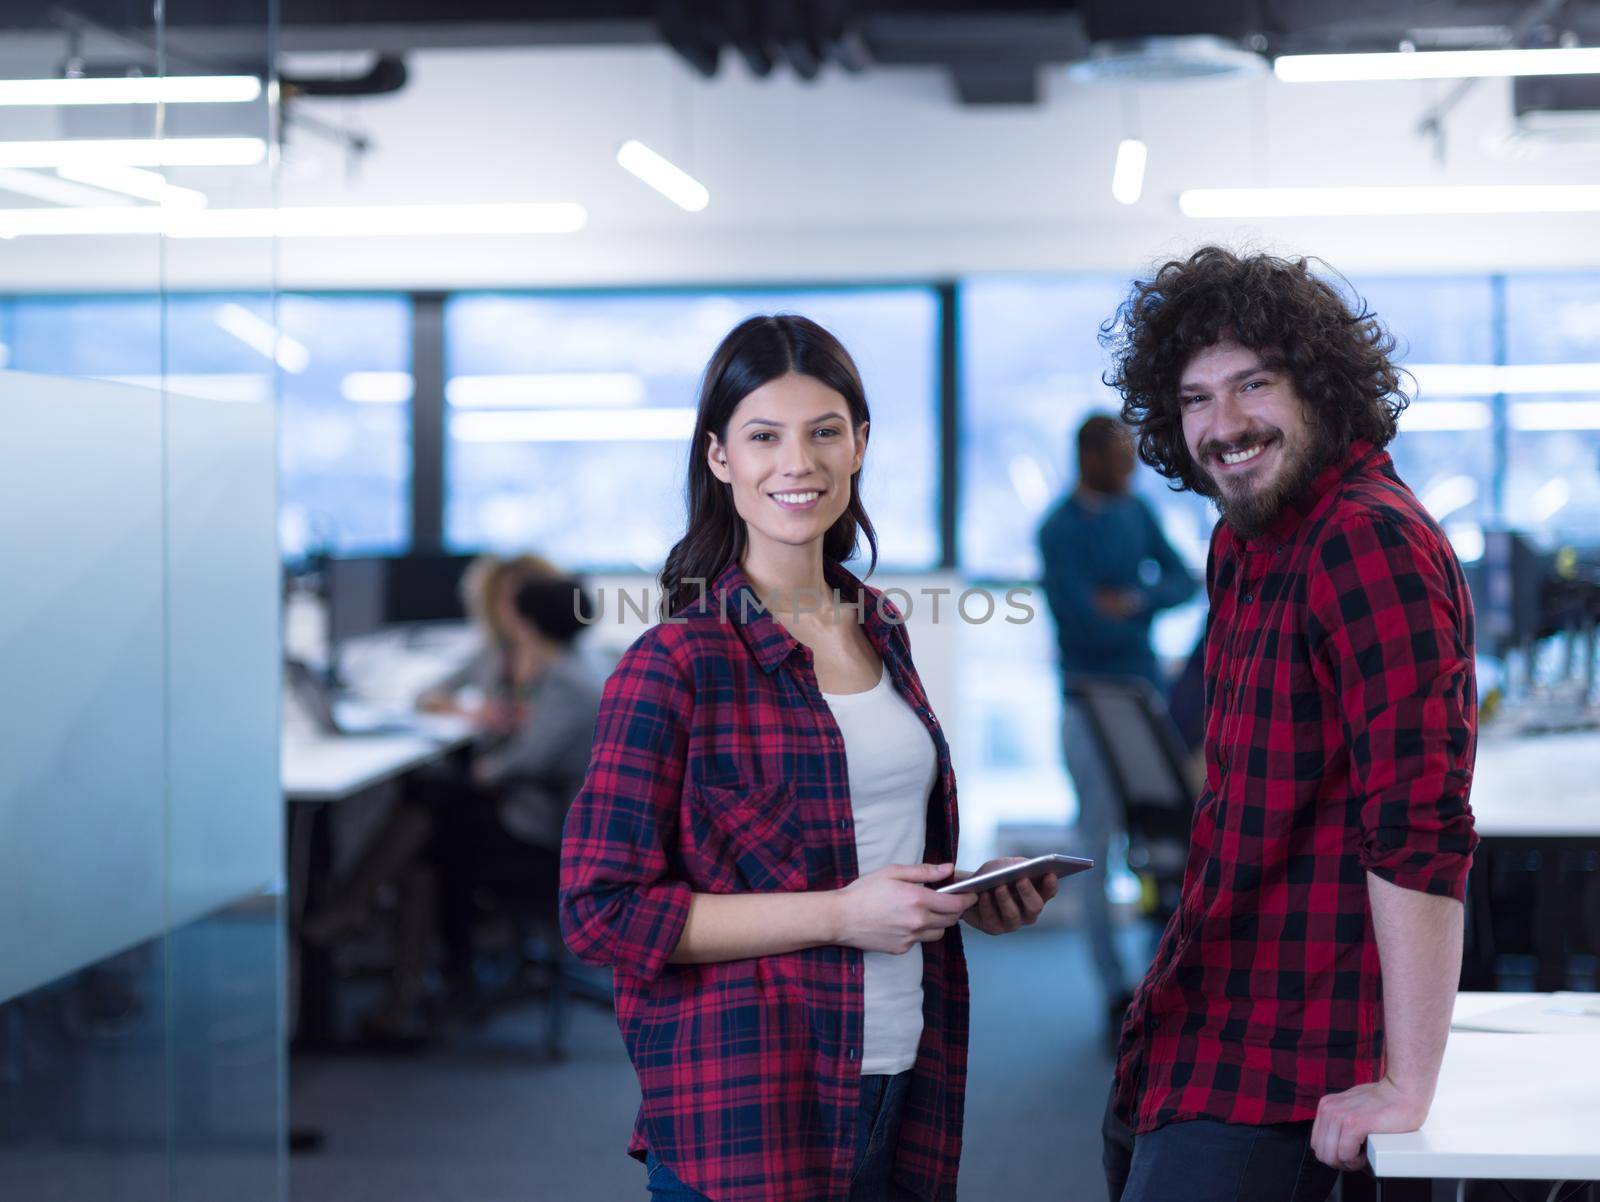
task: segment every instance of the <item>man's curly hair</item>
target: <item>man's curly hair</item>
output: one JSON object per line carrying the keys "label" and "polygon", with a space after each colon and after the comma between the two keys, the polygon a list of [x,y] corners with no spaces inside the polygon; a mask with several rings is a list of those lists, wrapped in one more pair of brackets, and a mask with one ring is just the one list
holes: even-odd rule
{"label": "man's curly hair", "polygon": [[1268,365],[1287,373],[1319,431],[1319,444],[1331,456],[1342,454],[1356,438],[1384,447],[1396,435],[1398,418],[1408,401],[1400,386],[1400,370],[1390,360],[1396,342],[1358,297],[1353,308],[1331,284],[1311,273],[1307,258],[1291,260],[1260,254],[1241,256],[1219,246],[1204,246],[1185,260],[1169,260],[1150,279],[1135,282],[1125,301],[1101,329],[1100,340],[1112,353],[1114,366],[1103,380],[1122,395],[1122,419],[1136,432],[1139,458],[1180,487],[1211,497],[1215,491],[1203,470],[1191,459],[1184,436],[1178,392],[1180,376],[1192,355],[1226,338],[1258,352]]}

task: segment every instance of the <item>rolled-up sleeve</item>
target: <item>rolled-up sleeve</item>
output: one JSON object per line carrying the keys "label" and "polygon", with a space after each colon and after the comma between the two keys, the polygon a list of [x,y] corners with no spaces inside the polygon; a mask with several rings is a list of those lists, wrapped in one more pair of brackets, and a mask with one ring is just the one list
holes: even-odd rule
{"label": "rolled-up sleeve", "polygon": [[1477,734],[1472,605],[1447,543],[1427,541],[1430,530],[1373,516],[1348,522],[1322,539],[1307,595],[1315,669],[1322,684],[1336,693],[1351,763],[1352,784],[1360,792],[1360,861],[1365,869],[1399,887],[1463,899],[1476,841],[1469,796]]}
{"label": "rolled-up sleeve", "polygon": [[560,919],[565,942],[580,959],[646,980],[658,976],[679,942],[688,914],[691,892],[687,883],[671,875],[693,697],[688,673],[677,662],[658,629],[647,633],[627,651],[604,687],[589,767],[581,790],[567,815],[562,840]]}

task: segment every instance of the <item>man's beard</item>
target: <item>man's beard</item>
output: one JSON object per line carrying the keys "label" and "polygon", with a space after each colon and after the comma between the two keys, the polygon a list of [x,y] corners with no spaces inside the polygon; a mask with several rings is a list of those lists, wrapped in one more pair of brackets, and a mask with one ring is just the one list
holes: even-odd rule
{"label": "man's beard", "polygon": [[[1330,441],[1319,427],[1308,432],[1307,441],[1292,451],[1284,440],[1285,460],[1275,478],[1263,487],[1252,489],[1239,497],[1232,497],[1208,470],[1207,474],[1215,494],[1213,498],[1222,517],[1242,540],[1251,541],[1262,536],[1278,517],[1285,504],[1306,488],[1331,459],[1332,451]],[[1220,443],[1203,449],[1202,454],[1208,459]],[[1229,445],[1224,449],[1244,449]]]}

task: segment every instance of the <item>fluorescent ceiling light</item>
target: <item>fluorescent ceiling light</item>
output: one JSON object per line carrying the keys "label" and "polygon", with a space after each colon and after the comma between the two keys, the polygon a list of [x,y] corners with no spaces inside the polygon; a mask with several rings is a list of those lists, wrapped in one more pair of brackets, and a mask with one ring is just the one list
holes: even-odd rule
{"label": "fluorescent ceiling light", "polygon": [[1510,406],[1510,426],[1518,431],[1583,431],[1600,430],[1600,401],[1565,401],[1561,402],[1519,402]]}
{"label": "fluorescent ceiling light", "polygon": [[1449,524],[1444,527],[1446,535],[1462,563],[1476,563],[1484,557],[1486,541],[1483,528],[1478,523],[1463,522]]}
{"label": "fluorescent ceiling light", "polygon": [[513,409],[546,408],[614,408],[639,406],[645,398],[644,380],[636,374],[625,372],[596,372],[592,373],[543,373],[455,376],[445,384],[446,401],[453,407]]}
{"label": "fluorescent ceiling light", "polygon": [[411,373],[400,371],[357,371],[344,374],[341,383],[341,395],[349,402],[361,404],[402,404],[410,400],[414,391],[414,379]]}
{"label": "fluorescent ceiling light", "polygon": [[89,207],[132,205],[132,199],[123,195],[59,178],[18,168],[0,168],[0,190],[26,196],[60,205]]}
{"label": "fluorescent ceiling light", "polygon": [[180,76],[176,77],[121,77],[0,80],[0,106],[56,106],[133,104],[238,103],[254,101],[262,94],[262,82],[254,76]]}
{"label": "fluorescent ceiling light", "polygon": [[637,140],[628,140],[617,151],[617,161],[619,165],[686,211],[698,212],[706,208],[709,202],[709,192],[700,182],[667,159]]}
{"label": "fluorescent ceiling light", "polygon": [[1038,461],[1031,454],[1023,453],[1013,456],[1008,463],[1008,475],[1014,491],[1025,512],[1030,513],[1042,513],[1052,499],[1053,491]]}
{"label": "fluorescent ceiling light", "polygon": [[1147,159],[1147,148],[1144,142],[1134,139],[1124,139],[1119,143],[1114,170],[1112,189],[1114,198],[1125,205],[1131,205],[1137,202],[1141,196]]}
{"label": "fluorescent ceiling light", "polygon": [[362,206],[184,210],[149,207],[109,210],[0,210],[0,237],[41,236],[161,234],[181,238],[342,237],[568,233],[582,229],[588,217],[581,205],[562,203]]}
{"label": "fluorescent ceiling light", "polygon": [[269,374],[262,372],[249,373],[174,373],[143,375],[118,375],[95,377],[100,379],[186,396],[231,403],[263,403],[272,399],[272,382]]}
{"label": "fluorescent ceiling light", "polygon": [[280,331],[272,324],[243,306],[231,302],[219,306],[212,316],[217,326],[262,355],[275,361],[284,371],[294,374],[303,373],[309,365],[311,356],[304,344]]}
{"label": "fluorescent ceiling light", "polygon": [[1568,480],[1564,477],[1555,477],[1535,491],[1530,498],[1530,508],[1534,521],[1540,523],[1547,522],[1569,503],[1572,494]]}
{"label": "fluorescent ceiling light", "polygon": [[580,409],[456,413],[450,419],[451,438],[464,443],[658,441],[684,442],[692,437],[696,418],[695,408],[669,408],[633,409],[622,413]]}
{"label": "fluorescent ceiling light", "polygon": [[1480,401],[1419,400],[1411,403],[1403,412],[1400,418],[1401,430],[1407,432],[1471,431],[1487,429],[1491,423],[1491,412],[1488,402]]}
{"label": "fluorescent ceiling light", "polygon": [[1600,393],[1600,363],[1571,363],[1565,364],[1476,365],[1420,364],[1405,366],[1417,381],[1419,391],[1426,394],[1449,396],[1487,396],[1510,394]]}
{"label": "fluorescent ceiling light", "polygon": [[1600,211],[1600,185],[1432,185],[1418,186],[1242,188],[1234,189],[1191,189],[1180,193],[1179,208],[1185,215],[1198,218],[1240,218],[1429,215]]}
{"label": "fluorescent ceiling light", "polygon": [[205,208],[208,202],[207,196],[199,191],[170,184],[160,173],[136,167],[116,166],[67,165],[56,168],[56,174],[62,178],[174,207]]}
{"label": "fluorescent ceiling light", "polygon": [[64,139],[44,141],[0,141],[0,166],[25,167],[51,167],[108,165],[158,167],[163,166],[248,166],[260,163],[267,153],[264,139],[249,137],[211,138]]}
{"label": "fluorescent ceiling light", "polygon": [[1441,521],[1446,517],[1470,504],[1477,499],[1479,492],[1478,483],[1473,477],[1458,473],[1432,483],[1424,491],[1419,499],[1436,521]]}
{"label": "fluorescent ceiling light", "polygon": [[1600,74],[1600,47],[1524,49],[1287,55],[1278,57],[1273,64],[1277,78],[1285,82],[1349,82],[1581,74]]}

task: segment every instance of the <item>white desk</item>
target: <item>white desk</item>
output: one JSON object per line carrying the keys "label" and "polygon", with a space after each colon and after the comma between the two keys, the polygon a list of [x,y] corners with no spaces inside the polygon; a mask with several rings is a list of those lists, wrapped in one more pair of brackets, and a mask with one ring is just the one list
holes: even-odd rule
{"label": "white desk", "polygon": [[470,724],[460,720],[420,719],[416,734],[338,736],[285,732],[280,751],[281,786],[287,800],[298,802],[339,801],[427,763],[466,743],[471,737]]}
{"label": "white desk", "polygon": [[[1456,1031],[1450,1037],[1432,1110],[1418,1132],[1369,1136],[1367,1151],[1374,1172],[1379,1178],[1600,1180],[1600,1034],[1509,1034]],[[1458,998],[1455,1015],[1458,1020],[1525,1001],[1536,995],[1467,993]]]}
{"label": "white desk", "polygon": [[1470,800],[1480,836],[1487,838],[1566,838],[1600,839],[1600,732],[1594,731],[1507,737],[1495,734],[1492,728],[1482,735],[1478,746]]}

